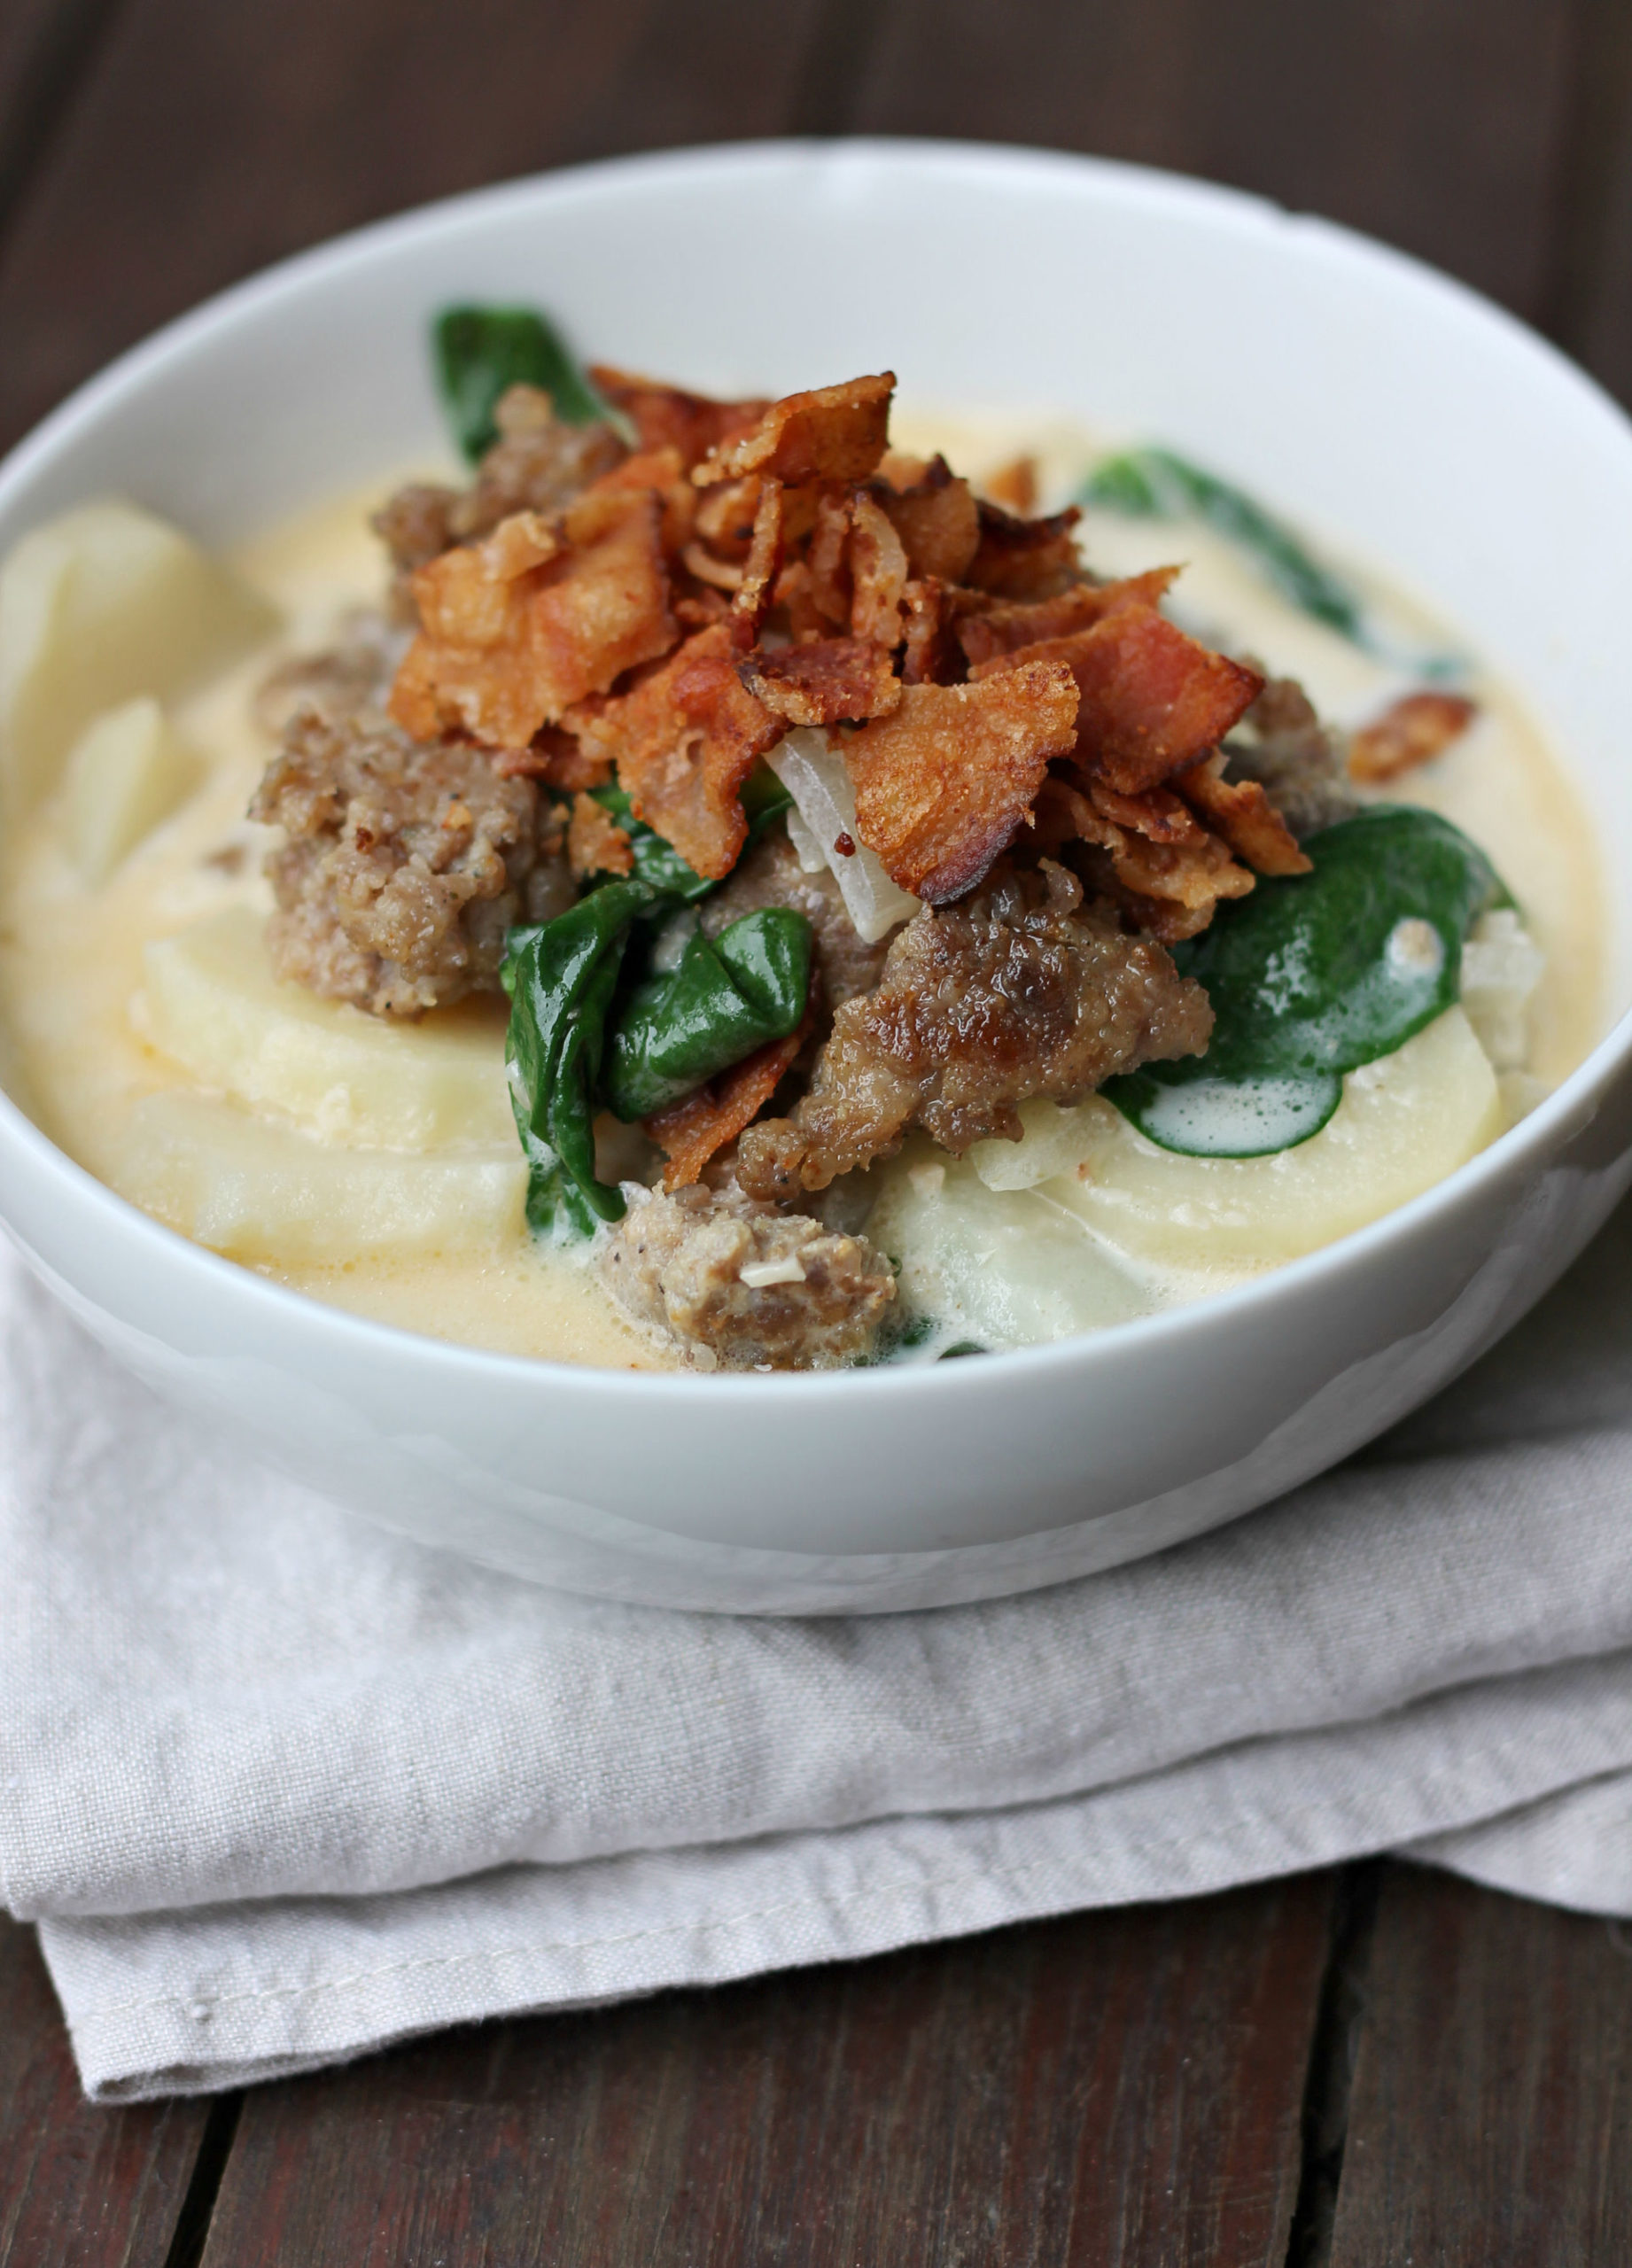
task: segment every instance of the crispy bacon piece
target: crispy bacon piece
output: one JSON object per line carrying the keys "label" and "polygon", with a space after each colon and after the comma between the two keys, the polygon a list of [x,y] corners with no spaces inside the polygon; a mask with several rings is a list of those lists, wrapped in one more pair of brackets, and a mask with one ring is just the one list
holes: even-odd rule
{"label": "crispy bacon piece", "polygon": [[566,512],[557,532],[535,514],[515,514],[482,543],[447,552],[415,574],[413,588],[423,625],[399,671],[389,704],[392,718],[417,740],[452,727],[490,747],[518,748],[586,695],[606,690],[622,672],[667,652],[676,635],[662,549],[659,505],[654,491],[586,494]]}
{"label": "crispy bacon piece", "polygon": [[1088,788],[1089,799],[1100,818],[1123,829],[1131,831],[1154,843],[1194,845],[1205,831],[1184,802],[1169,789],[1155,787],[1134,797],[1111,788],[1102,781],[1092,781]]}
{"label": "crispy bacon piece", "polygon": [[742,683],[766,707],[792,726],[826,726],[843,721],[859,721],[887,715],[898,706],[904,691],[887,649],[861,638],[833,638],[768,652],[757,649],[737,665]]}
{"label": "crispy bacon piece", "polygon": [[408,583],[413,572],[452,546],[472,543],[492,533],[501,522],[525,510],[552,517],[628,454],[624,440],[601,420],[576,426],[556,418],[550,395],[542,389],[521,382],[507,387],[493,408],[498,438],[482,457],[470,486],[463,490],[416,482],[396,492],[370,521],[387,546],[397,577],[392,594],[392,615],[408,624],[416,620]]}
{"label": "crispy bacon piece", "polygon": [[1037,464],[1035,456],[1024,453],[987,475],[982,483],[985,495],[999,506],[1018,516],[1030,515],[1036,504],[1038,489]]}
{"label": "crispy bacon piece", "polygon": [[687,581],[677,587],[672,602],[672,611],[684,633],[730,618],[731,602],[720,590],[701,584]]}
{"label": "crispy bacon piece", "polygon": [[755,513],[748,555],[742,569],[742,579],[732,602],[732,611],[745,644],[756,637],[772,602],[773,588],[781,566],[785,545],[784,491],[781,483],[773,479],[765,482]]}
{"label": "crispy bacon piece", "polygon": [[1439,756],[1468,728],[1477,713],[1477,705],[1466,697],[1429,689],[1402,696],[1378,718],[1355,733],[1349,745],[1348,769],[1351,778],[1368,784],[1384,782]]}
{"label": "crispy bacon piece", "polygon": [[1229,781],[1223,776],[1227,758],[1218,751],[1175,778],[1173,785],[1177,794],[1238,858],[1258,874],[1286,876],[1311,871],[1312,862],[1302,850],[1280,812],[1271,804],[1262,784],[1255,781]]}
{"label": "crispy bacon piece", "polygon": [[594,482],[585,495],[646,489],[657,493],[662,508],[662,540],[666,555],[677,555],[691,536],[696,516],[697,494],[686,477],[687,468],[680,450],[671,445],[631,454]]}
{"label": "crispy bacon piece", "polygon": [[956,599],[945,586],[934,578],[909,580],[901,594],[905,632],[902,666],[903,680],[907,685],[953,683],[964,675],[963,656],[955,634],[958,617]]}
{"label": "crispy bacon piece", "polygon": [[1052,759],[1068,753],[1074,741],[1076,700],[1071,672],[1061,664],[1040,662],[1008,671],[981,686],[920,685],[905,688],[898,709],[848,734],[843,745],[857,804],[857,833],[901,888],[933,905],[958,897],[981,880],[1027,817]]}
{"label": "crispy bacon piece", "polygon": [[892,446],[887,447],[877,468],[875,478],[897,493],[903,493],[922,482],[929,472],[930,461]]}
{"label": "crispy bacon piece", "polygon": [[1118,900],[1133,925],[1170,944],[1208,928],[1218,899],[1243,896],[1254,889],[1254,875],[1233,860],[1226,845],[1201,825],[1177,797],[1160,788],[1130,797],[1095,781],[1091,794],[1056,775],[1046,781],[1037,799],[1034,832],[1039,848],[1055,852],[1074,841],[1092,846],[1101,857],[1089,861],[1091,881]]}
{"label": "crispy bacon piece", "polygon": [[580,881],[599,871],[626,875],[633,870],[633,856],[630,837],[612,819],[610,813],[589,793],[580,792],[574,796],[566,837],[567,856],[572,872]]}
{"label": "crispy bacon piece", "polygon": [[685,571],[698,582],[734,595],[742,587],[744,571],[742,564],[717,557],[703,543],[694,540],[684,547],[680,558]]}
{"label": "crispy bacon piece", "polygon": [[912,485],[876,486],[874,493],[898,534],[905,551],[909,572],[913,578],[933,578],[952,585],[962,582],[980,544],[980,520],[970,483],[952,475],[944,458],[937,455]]}
{"label": "crispy bacon piece", "polygon": [[801,594],[816,618],[836,626],[848,623],[851,606],[846,550],[851,521],[850,497],[830,492],[820,497],[804,561],[804,579]]}
{"label": "crispy bacon piece", "polygon": [[463,638],[472,644],[497,644],[509,634],[516,584],[557,558],[564,548],[562,536],[552,521],[531,510],[508,517],[484,540],[455,548],[418,572],[415,584],[422,592],[422,616],[428,634],[447,640]]}
{"label": "crispy bacon piece", "polygon": [[688,471],[723,441],[754,427],[769,405],[763,397],[737,401],[714,400],[602,365],[592,365],[588,375],[604,400],[628,418],[635,429],[642,451],[675,447]]}
{"label": "crispy bacon piece", "polygon": [[1055,596],[1031,602],[999,602],[962,615],[958,625],[958,638],[969,664],[975,667],[996,656],[1070,635],[1101,620],[1122,607],[1137,602],[1157,606],[1180,571],[1173,567],[1151,570],[1132,578],[1104,584],[1077,583]]}
{"label": "crispy bacon piece", "polygon": [[1137,602],[1118,607],[1085,630],[991,657],[970,672],[975,680],[1036,661],[1064,662],[1070,667],[1080,692],[1076,761],[1088,774],[1131,795],[1158,783],[1216,745],[1244,713],[1264,684],[1259,674],[1197,643],[1148,603]]}
{"label": "crispy bacon piece", "polygon": [[775,587],[775,602],[787,609],[793,635],[799,642],[847,628],[851,635],[893,649],[904,637],[902,604],[908,579],[908,554],[878,494],[860,486],[845,492],[831,487],[820,492],[794,492],[802,502],[809,500],[809,540],[803,560],[791,561]]}
{"label": "crispy bacon piece", "polygon": [[978,503],[979,544],[964,579],[974,587],[1006,598],[1038,599],[1053,595],[1084,578],[1072,532],[1082,514],[1075,505],[1045,519],[1022,519],[982,499]]}
{"label": "crispy bacon piece", "polygon": [[790,485],[815,482],[853,484],[871,477],[884,452],[895,374],[887,372],[794,394],[771,404],[752,430],[717,445],[692,477],[701,486],[754,473],[773,476]]}
{"label": "crispy bacon piece", "polygon": [[[546,726],[526,748],[495,751],[491,759],[493,771],[500,777],[531,777],[569,794],[609,785],[612,768],[610,759],[587,754],[571,730]],[[574,712],[569,712],[569,727]]]}
{"label": "crispy bacon piece", "polygon": [[745,563],[753,539],[754,526],[765,484],[758,477],[750,476],[699,493],[694,488],[696,532],[700,541],[720,558],[739,565]]}
{"label": "crispy bacon piece", "polygon": [[847,548],[851,588],[850,620],[852,635],[893,649],[902,638],[901,601],[908,576],[907,555],[899,534],[876,500],[863,489],[850,501],[851,524]]}
{"label": "crispy bacon piece", "polygon": [[665,837],[699,874],[719,881],[729,874],[746,837],[747,825],[738,794],[754,765],[782,736],[783,724],[738,680],[731,624],[723,621],[696,633],[630,691],[585,714],[574,723],[589,755],[611,757],[636,815]]}
{"label": "crispy bacon piece", "polygon": [[798,1029],[783,1039],[768,1042],[742,1060],[645,1122],[645,1131],[667,1154],[662,1184],[668,1192],[695,1184],[710,1160],[744,1130],[767,1103],[804,1044],[812,1020],[809,1014]]}

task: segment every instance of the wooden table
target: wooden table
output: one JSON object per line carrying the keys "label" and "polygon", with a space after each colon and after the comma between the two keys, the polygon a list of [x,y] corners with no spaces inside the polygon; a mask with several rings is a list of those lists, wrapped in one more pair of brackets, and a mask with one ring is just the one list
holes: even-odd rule
{"label": "wooden table", "polygon": [[[0,1922],[0,2264],[230,2268],[637,2264],[1571,2264],[1632,2258],[1632,2183],[1621,2167],[1632,2088],[1632,1940],[1617,1925],[1535,1909],[1418,1869],[1374,1863],[1204,1900],[1037,1924],[927,1951],[584,2015],[506,2023],[409,2047],[346,2070],[216,2101],[101,2112],[82,2105],[31,1933]],[[1364,227],[1452,269],[1543,327],[1624,395],[1632,395],[1632,0],[5,0],[0,13],[0,444],[8,444],[70,386],[161,319],[278,254],[399,206],[510,174],[626,150],[743,136],[859,131],[983,136],[1093,151],[1204,173]]]}

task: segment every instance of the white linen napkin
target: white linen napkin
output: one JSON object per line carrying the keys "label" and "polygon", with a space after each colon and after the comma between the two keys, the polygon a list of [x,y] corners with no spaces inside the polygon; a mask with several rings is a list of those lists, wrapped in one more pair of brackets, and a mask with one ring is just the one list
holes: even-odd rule
{"label": "white linen napkin", "polygon": [[1378,1850],[1405,1848],[1494,1884],[1580,1907],[1632,1911],[1632,1203],[1543,1308],[1459,1384],[1364,1456],[1229,1528],[1136,1565],[1015,1600],[902,1616],[781,1622],[665,1613],[554,1596],[391,1537],[245,1461],[120,1374],[7,1256],[0,1268],[0,1897],[40,1929],[87,2090],[101,2101],[213,2089],[336,2061],[434,2026],[861,1953],[1079,1907],[1189,1893]]}

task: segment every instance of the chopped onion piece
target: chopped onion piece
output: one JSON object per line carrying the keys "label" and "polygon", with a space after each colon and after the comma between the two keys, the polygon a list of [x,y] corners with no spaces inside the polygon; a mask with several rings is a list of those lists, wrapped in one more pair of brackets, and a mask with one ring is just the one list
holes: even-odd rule
{"label": "chopped onion piece", "polygon": [[801,871],[808,875],[828,870],[828,859],[820,843],[805,823],[796,804],[787,813],[786,823],[789,842],[796,853]]}
{"label": "chopped onion piece", "polygon": [[784,1256],[746,1264],[739,1270],[739,1280],[747,1289],[758,1289],[787,1283],[806,1281],[805,1271],[797,1254],[789,1254]]}
{"label": "chopped onion piece", "polygon": [[[792,796],[800,819],[838,883],[851,920],[863,942],[876,944],[920,909],[921,901],[898,888],[890,879],[874,853],[856,840],[855,798],[843,756],[819,728],[800,728],[789,733],[769,755],[767,763]],[[790,813],[790,835],[804,864],[802,845],[792,835]],[[851,846],[848,851],[839,849],[840,839]]]}
{"label": "chopped onion piece", "polygon": [[1517,911],[1503,908],[1486,913],[1473,926],[1462,952],[1460,1000],[1488,1058],[1498,1073],[1524,1069],[1529,1055],[1528,1006],[1545,965],[1545,957],[1527,931]]}

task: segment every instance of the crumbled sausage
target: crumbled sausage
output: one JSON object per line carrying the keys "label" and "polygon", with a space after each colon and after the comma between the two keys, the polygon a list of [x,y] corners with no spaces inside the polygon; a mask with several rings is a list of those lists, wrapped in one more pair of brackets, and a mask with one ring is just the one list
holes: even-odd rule
{"label": "crumbled sausage", "polygon": [[1257,781],[1299,841],[1354,814],[1359,804],[1348,785],[1343,757],[1333,734],[1323,724],[1300,683],[1292,678],[1270,679],[1241,720],[1251,737],[1232,736],[1224,744],[1227,781]]}
{"label": "crumbled sausage", "polygon": [[507,927],[527,916],[561,870],[550,810],[530,779],[498,777],[482,752],[461,742],[416,743],[375,712],[330,716],[308,706],[295,715],[252,804],[251,817],[283,827],[286,839],[267,859],[277,904],[267,936],[278,976],[377,1013],[410,1016],[479,990],[496,990]]}
{"label": "crumbled sausage", "polygon": [[1212,1010],[1201,986],[1180,977],[1162,945],[1123,934],[1112,911],[1083,905],[1080,882],[1063,868],[1046,860],[1033,872],[1002,866],[984,888],[952,906],[919,913],[890,944],[880,985],[840,1009],[809,1091],[790,1119],[759,1122],[740,1138],[737,1172],[743,1188],[765,1200],[822,1188],[836,1176],[893,1153],[914,1121],[954,1154],[981,1138],[1020,1138],[1019,1102],[1040,1095],[1063,1103],[1079,1099],[1113,1074],[1154,1060],[1203,1052],[1212,1029]]}
{"label": "crumbled sausage", "polygon": [[597,420],[574,424],[557,418],[548,392],[526,384],[510,386],[497,404],[493,417],[501,436],[481,459],[473,485],[459,499],[450,517],[453,536],[462,543],[486,535],[513,513],[527,509],[548,517],[558,511],[602,475],[617,467],[629,452],[609,423]]}
{"label": "crumbled sausage", "polygon": [[665,1332],[697,1368],[830,1370],[855,1362],[870,1352],[896,1293],[894,1272],[862,1236],[829,1232],[817,1220],[746,1201],[736,1190],[693,1185],[671,1196],[629,1188],[629,1212],[604,1238],[599,1259],[602,1278],[631,1318]]}

